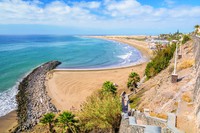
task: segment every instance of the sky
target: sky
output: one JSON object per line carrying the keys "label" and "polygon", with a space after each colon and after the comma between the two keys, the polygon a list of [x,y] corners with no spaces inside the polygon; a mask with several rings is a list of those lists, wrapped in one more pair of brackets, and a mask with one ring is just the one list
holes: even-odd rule
{"label": "sky", "polygon": [[196,24],[200,24],[200,0],[0,0],[0,34],[11,34],[15,35],[28,34],[46,34],[87,35],[98,35],[113,34],[134,35],[138,34],[155,35],[163,33],[172,33],[178,31],[186,33],[191,32]]}

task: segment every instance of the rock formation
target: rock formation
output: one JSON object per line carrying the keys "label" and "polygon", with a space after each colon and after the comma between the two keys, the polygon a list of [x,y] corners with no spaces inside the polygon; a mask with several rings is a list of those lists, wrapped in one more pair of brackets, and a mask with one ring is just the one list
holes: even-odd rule
{"label": "rock formation", "polygon": [[55,61],[50,61],[36,68],[22,80],[18,87],[18,91],[19,91],[16,97],[16,98],[18,105],[17,113],[18,119],[18,125],[17,132],[25,130],[30,129],[39,122],[39,120],[45,113],[50,112],[57,112],[57,111],[56,107],[49,101],[51,100],[47,93],[45,86],[46,73],[51,70],[53,69],[60,64],[61,64],[61,62]]}

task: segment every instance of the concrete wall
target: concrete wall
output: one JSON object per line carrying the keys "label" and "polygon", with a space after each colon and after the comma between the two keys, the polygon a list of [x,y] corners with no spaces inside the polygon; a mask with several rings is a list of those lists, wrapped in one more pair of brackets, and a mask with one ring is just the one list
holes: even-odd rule
{"label": "concrete wall", "polygon": [[145,126],[144,128],[144,126],[136,125],[129,125],[129,119],[122,119],[121,121],[119,133],[144,133]]}
{"label": "concrete wall", "polygon": [[194,47],[195,61],[196,77],[196,79],[194,91],[194,101],[196,105],[196,109],[197,125],[200,132],[200,37],[195,37],[193,38],[194,40]]}
{"label": "concrete wall", "polygon": [[138,111],[135,111],[133,114],[134,118],[135,116],[137,120],[140,120],[144,123],[142,124],[148,125],[152,125],[162,127],[162,128],[167,126],[167,120],[161,119],[154,117],[148,116],[150,115],[144,115],[146,114]]}

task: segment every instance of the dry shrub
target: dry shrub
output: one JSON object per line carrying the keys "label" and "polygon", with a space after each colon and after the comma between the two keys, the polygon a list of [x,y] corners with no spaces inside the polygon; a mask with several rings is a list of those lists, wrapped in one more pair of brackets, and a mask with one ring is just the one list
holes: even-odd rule
{"label": "dry shrub", "polygon": [[190,60],[189,58],[188,60],[184,60],[183,63],[182,61],[180,65],[178,65],[178,70],[182,70],[193,66],[194,64],[194,59]]}
{"label": "dry shrub", "polygon": [[188,103],[187,106],[189,107],[193,107],[195,105],[192,103]]}
{"label": "dry shrub", "polygon": [[167,119],[168,117],[166,114],[160,113],[156,116],[159,118],[163,119]]}
{"label": "dry shrub", "polygon": [[178,102],[175,102],[174,104],[177,108],[178,106]]}
{"label": "dry shrub", "polygon": [[159,118],[164,119],[166,119],[167,121],[168,117],[166,114],[162,113],[160,113],[150,112],[150,116]]}
{"label": "dry shrub", "polygon": [[182,96],[182,100],[189,103],[190,102],[193,100],[186,94],[183,94]]}
{"label": "dry shrub", "polygon": [[151,115],[149,116],[156,117],[156,113],[154,112],[150,112],[149,114]]}

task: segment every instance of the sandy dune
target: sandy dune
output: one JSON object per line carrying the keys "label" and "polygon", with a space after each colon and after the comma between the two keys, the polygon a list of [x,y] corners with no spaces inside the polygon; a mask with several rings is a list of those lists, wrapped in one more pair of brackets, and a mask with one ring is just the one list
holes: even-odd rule
{"label": "sandy dune", "polygon": [[[138,73],[142,76],[144,74],[144,70],[146,66],[146,63],[142,63],[142,64],[125,68],[114,69],[106,70],[79,71],[57,70],[51,71],[47,76],[47,80],[46,84],[48,93],[51,98],[52,98],[52,102],[58,109],[63,110],[69,110],[73,108],[78,109],[79,109],[81,104],[85,101],[86,97],[91,95],[94,91],[99,89],[105,81],[111,81],[119,85],[118,89],[120,94],[123,90],[129,91],[126,87],[128,76],[132,71],[134,71]],[[147,43],[145,42],[130,39],[126,39],[126,37],[115,37],[111,36],[113,37],[100,37],[103,38],[107,38],[132,45],[139,49],[143,54],[144,56],[148,57],[149,53],[150,53],[147,47]]]}

